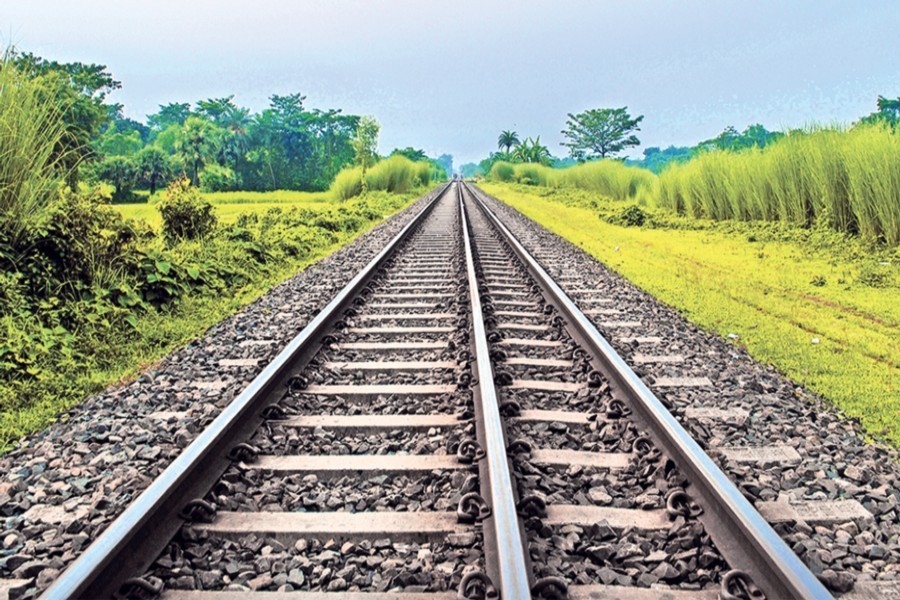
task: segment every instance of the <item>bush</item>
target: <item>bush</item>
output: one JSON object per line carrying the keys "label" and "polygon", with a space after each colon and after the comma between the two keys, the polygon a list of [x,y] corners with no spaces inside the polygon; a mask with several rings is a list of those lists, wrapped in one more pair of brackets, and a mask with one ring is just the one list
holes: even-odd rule
{"label": "bush", "polygon": [[648,214],[636,205],[629,205],[623,209],[619,214],[619,220],[621,224],[628,226],[640,226],[644,225],[648,218]]}
{"label": "bush", "polygon": [[[369,191],[385,191],[391,193],[404,193],[414,188],[428,185],[432,182],[433,171],[430,163],[426,161],[412,161],[401,155],[395,155],[380,161],[366,171],[366,179]],[[330,188],[332,193],[341,201],[362,194],[362,170],[358,167],[345,169],[338,173]]]}
{"label": "bush", "polygon": [[212,204],[202,198],[198,190],[192,186],[188,178],[181,178],[170,185],[157,207],[162,217],[164,234],[169,243],[181,240],[192,240],[206,236],[214,230],[217,220]]}
{"label": "bush", "polygon": [[492,167],[488,175],[488,179],[504,182],[508,182],[512,181],[515,175],[515,169],[513,165],[509,163],[501,161],[497,161]]}
{"label": "bush", "polygon": [[214,192],[234,190],[239,186],[238,178],[232,169],[215,164],[208,164],[201,172],[199,176],[200,188],[205,192]]}
{"label": "bush", "polygon": [[841,232],[856,233],[894,245],[900,244],[900,137],[886,126],[860,126],[846,132],[834,129],[792,133],[762,149],[754,148],[741,151],[713,151],[704,153],[686,163],[669,167],[659,177],[658,184],[650,195],[655,204],[681,214],[714,219],[781,221],[805,227],[812,227],[821,224]]}
{"label": "bush", "polygon": [[59,172],[65,157],[57,155],[57,148],[62,147],[63,124],[50,96],[42,93],[39,81],[28,79],[18,71],[10,60],[0,57],[0,238],[5,238],[12,243],[18,243],[46,218],[45,208],[56,197],[58,183],[67,174]]}
{"label": "bush", "polygon": [[583,164],[564,169],[558,169],[533,163],[512,164],[501,161],[494,164],[487,178],[497,181],[520,183],[530,185],[559,188],[570,187],[596,192],[611,199],[620,200],[634,199],[641,191],[652,186],[656,179],[652,172],[636,167],[631,167],[614,160],[603,160]]}

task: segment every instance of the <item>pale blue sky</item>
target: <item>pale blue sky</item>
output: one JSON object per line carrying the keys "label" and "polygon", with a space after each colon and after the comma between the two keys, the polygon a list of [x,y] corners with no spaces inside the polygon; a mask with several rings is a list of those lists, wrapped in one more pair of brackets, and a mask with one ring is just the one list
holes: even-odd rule
{"label": "pale blue sky", "polygon": [[162,103],[236,94],[236,102],[256,110],[266,107],[268,95],[303,91],[312,107],[339,107],[350,113],[375,115],[382,124],[381,151],[412,144],[433,154],[452,153],[456,164],[481,158],[494,149],[499,130],[512,128],[524,136],[540,135],[555,155],[564,155],[560,133],[567,113],[595,107],[628,105],[633,113],[645,114],[640,146],[690,145],[735,124],[739,129],[757,120],[773,130],[815,121],[850,121],[873,110],[877,94],[900,97],[900,4],[894,1],[765,0],[743,1],[588,1],[570,2],[412,1],[314,0],[240,2],[233,0],[0,0],[0,23],[3,40],[54,59],[105,63],[124,86],[113,98],[126,106],[126,115],[141,119]]}

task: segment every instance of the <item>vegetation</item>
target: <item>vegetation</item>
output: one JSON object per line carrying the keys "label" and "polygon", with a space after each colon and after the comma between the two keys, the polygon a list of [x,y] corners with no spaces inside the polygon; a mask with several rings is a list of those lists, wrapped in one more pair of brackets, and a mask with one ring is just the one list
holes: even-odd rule
{"label": "vegetation", "polygon": [[[109,110],[99,90],[113,86],[103,67],[76,64],[60,65],[27,56],[26,67],[11,53],[0,62],[0,265],[0,452],[21,436],[44,426],[83,397],[127,376],[193,337],[313,260],[320,258],[410,202],[438,171],[433,161],[413,163],[400,155],[376,164],[367,175],[375,192],[340,202],[327,193],[314,197],[293,192],[253,196],[253,192],[218,193],[223,206],[215,206],[193,183],[219,190],[235,184],[241,160],[248,159],[236,137],[248,115],[225,99],[199,102],[197,111],[181,105],[166,108],[150,122],[161,131],[118,117],[108,118],[109,126],[94,139],[88,125],[101,123],[79,112]],[[152,203],[109,206],[111,199],[129,199],[133,186],[145,181],[153,191],[180,172],[190,174],[176,178],[162,194],[148,194]],[[299,97],[279,98],[266,118],[281,119],[289,109],[300,115]],[[113,182],[116,186],[87,184],[97,178]],[[131,211],[147,220],[122,218]],[[317,155],[307,149],[301,153],[305,160]],[[299,173],[292,162],[286,172]],[[87,139],[90,152],[80,146]]]}
{"label": "vegetation", "polygon": [[405,193],[417,187],[426,186],[434,179],[438,179],[431,165],[427,162],[414,162],[402,155],[395,155],[374,164],[366,173],[361,167],[346,169],[339,173],[332,185],[331,192],[337,199],[344,200],[363,194],[368,190],[383,191],[391,193]]}
{"label": "vegetation", "polygon": [[513,164],[505,162],[496,162],[488,175],[488,180],[518,183],[555,188],[569,187],[592,191],[612,199],[623,200],[635,197],[639,191],[648,188],[655,183],[655,175],[641,168],[627,166],[618,161],[607,160],[587,163],[564,169],[555,169],[547,166],[531,164]]}
{"label": "vegetation", "polygon": [[704,218],[743,220],[784,221],[807,227],[822,223],[840,232],[855,233],[893,245],[900,244],[900,137],[886,124],[855,127],[848,131],[831,129],[791,134],[763,147],[753,147],[739,152],[725,151],[704,152],[689,162],[672,166],[660,175],[657,185],[642,198],[646,202],[667,208],[678,213]]}
{"label": "vegetation", "polygon": [[758,360],[775,366],[794,380],[804,384],[854,417],[873,435],[900,445],[900,395],[897,391],[897,375],[900,364],[900,306],[896,301],[900,279],[897,250],[872,246],[863,240],[818,225],[806,230],[787,223],[717,221],[681,216],[650,206],[637,207],[630,201],[620,202],[574,188],[550,189],[490,183],[484,189],[599,259],[700,326],[723,336],[739,336],[738,341]]}
{"label": "vegetation", "polygon": [[567,139],[562,145],[569,148],[570,156],[580,162],[592,159],[602,159],[613,156],[631,147],[641,144],[634,132],[640,131],[639,123],[643,120],[643,116],[632,117],[627,111],[627,107],[592,109],[576,114],[569,113],[565,129],[561,132]]}

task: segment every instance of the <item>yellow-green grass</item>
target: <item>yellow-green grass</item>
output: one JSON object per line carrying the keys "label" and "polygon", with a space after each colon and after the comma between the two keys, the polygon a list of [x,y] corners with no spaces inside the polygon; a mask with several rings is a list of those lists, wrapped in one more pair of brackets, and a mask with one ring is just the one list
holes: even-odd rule
{"label": "yellow-green grass", "polygon": [[[279,190],[271,192],[222,192],[202,193],[203,197],[211,202],[215,207],[215,211],[221,222],[226,223],[234,222],[240,214],[251,213],[263,213],[272,208],[280,208],[286,210],[293,208],[304,208],[314,210],[325,210],[337,202],[326,192],[317,193],[288,191]],[[143,221],[158,230],[161,225],[161,217],[155,202],[149,202],[112,205],[123,217]]]}
{"label": "yellow-green grass", "polygon": [[553,188],[572,187],[592,191],[617,200],[622,200],[636,196],[642,189],[655,185],[656,177],[650,170],[625,165],[619,161],[610,159],[582,164],[562,169],[530,163],[513,164],[501,161],[494,164],[488,176],[490,180],[501,182],[513,182],[544,186]]}
{"label": "yellow-green grass", "polygon": [[[795,241],[750,242],[747,236],[716,229],[646,229],[613,225],[599,219],[594,209],[568,201],[564,191],[535,190],[506,184],[485,183],[483,189],[594,256],[701,327],[724,336],[733,332],[755,359],[771,365],[841,408],[847,415],[858,418],[870,434],[900,446],[900,392],[896,389],[900,364],[900,305],[896,283],[884,288],[873,288],[856,281],[861,265],[821,251],[815,251]],[[894,282],[898,281],[900,269],[896,263],[886,266]]]}

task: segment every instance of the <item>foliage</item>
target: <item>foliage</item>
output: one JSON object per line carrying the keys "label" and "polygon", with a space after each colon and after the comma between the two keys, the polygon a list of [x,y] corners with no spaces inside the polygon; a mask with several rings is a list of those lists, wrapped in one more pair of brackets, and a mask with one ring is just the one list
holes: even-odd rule
{"label": "foliage", "polygon": [[524,163],[534,163],[544,165],[549,165],[552,159],[548,148],[540,143],[540,135],[534,139],[528,138],[516,146],[513,152],[513,157],[516,161]]}
{"label": "foliage", "polygon": [[497,144],[497,148],[505,148],[505,153],[510,155],[511,148],[520,144],[521,143],[519,138],[517,132],[508,130],[503,130],[498,137]]}
{"label": "foliage", "polygon": [[[262,213],[246,213],[200,240],[165,242],[144,225],[122,219],[101,194],[64,192],[53,201],[43,225],[32,230],[13,256],[7,239],[0,239],[0,290],[0,440],[0,452],[24,434],[43,427],[90,392],[98,391],[186,342],[310,262],[321,257],[411,201],[413,197],[376,192],[335,206],[316,201],[317,208],[274,208]],[[252,210],[236,203],[240,210]]]}
{"label": "foliage", "polygon": [[196,116],[190,116],[185,121],[175,147],[180,157],[188,168],[193,186],[199,185],[199,174],[205,164],[213,159],[218,148],[219,138],[217,130],[213,124],[208,121]]}
{"label": "foliage", "polygon": [[171,179],[176,169],[174,160],[163,150],[156,146],[147,146],[139,152],[136,158],[140,179],[143,184],[147,185],[150,196],[153,196],[159,186],[167,184]]}
{"label": "foliage", "polygon": [[705,152],[687,163],[673,166],[662,173],[648,200],[681,214],[717,219],[784,221],[807,227],[822,223],[842,232],[857,233],[895,245],[900,243],[900,138],[887,125],[859,126],[849,131],[821,130],[792,134],[762,148],[755,147],[738,152],[726,151]]}
{"label": "foliage", "polygon": [[232,169],[215,164],[211,164],[204,167],[200,174],[200,186],[203,191],[210,192],[233,190],[239,187],[236,175]]}
{"label": "foliage", "polygon": [[627,166],[616,160],[603,160],[583,164],[565,169],[555,169],[546,166],[530,164],[512,164],[501,162],[495,164],[488,176],[489,180],[520,183],[556,188],[567,187],[578,188],[591,191],[616,200],[624,200],[634,198],[640,190],[651,187],[655,179],[653,174],[643,169]]}
{"label": "foliage", "polygon": [[140,176],[140,169],[134,160],[125,156],[113,155],[105,158],[93,166],[92,171],[96,177],[113,185],[115,189],[113,200],[117,202],[126,202],[131,199],[133,190],[137,183]]}
{"label": "foliage", "polygon": [[361,170],[361,194],[365,195],[368,189],[367,175],[367,171],[374,163],[377,157],[377,145],[380,126],[374,118],[366,116],[360,119],[351,144],[354,151],[354,156],[355,164],[359,166]]}
{"label": "foliage", "polygon": [[613,156],[626,149],[641,144],[634,132],[640,131],[639,123],[643,120],[643,116],[632,117],[627,111],[627,107],[617,108],[590,109],[584,112],[576,114],[569,113],[565,128],[561,133],[568,139],[562,145],[568,147],[572,158],[582,161],[594,158],[604,158]]}
{"label": "foliage", "polygon": [[685,162],[696,156],[698,149],[690,147],[680,147],[670,146],[664,149],[657,147],[652,147],[646,148],[643,152],[643,159],[639,160],[626,160],[625,164],[647,169],[658,175],[668,164]]}
{"label": "foliage", "polygon": [[46,217],[44,209],[56,194],[57,176],[63,176],[67,173],[65,165],[71,162],[60,151],[66,128],[59,107],[42,92],[41,84],[24,76],[11,60],[6,57],[0,59],[0,152],[0,237],[16,245],[27,236],[29,231],[39,227]]}
{"label": "foliage", "polygon": [[424,161],[414,162],[401,155],[394,155],[375,164],[364,177],[361,166],[343,170],[335,179],[331,189],[332,194],[339,200],[345,200],[364,193],[363,180],[367,181],[369,190],[376,190],[394,193],[404,193],[430,184],[435,175],[430,161]]}
{"label": "foliage", "polygon": [[900,122],[900,97],[893,99],[889,99],[879,95],[876,102],[877,112],[871,114],[861,119],[859,125],[886,125],[895,130]]}
{"label": "foliage", "polygon": [[20,53],[12,51],[9,58],[24,77],[35,82],[45,96],[45,101],[54,104],[63,125],[63,133],[57,141],[57,160],[61,162],[70,186],[74,188],[78,178],[78,167],[83,160],[90,157],[92,152],[92,142],[109,122],[111,115],[120,112],[121,106],[105,104],[108,94],[121,87],[120,83],[112,78],[105,65],[79,63],[62,63],[45,59],[30,53]]}
{"label": "foliage", "polygon": [[163,232],[167,240],[171,243],[183,240],[192,240],[207,236],[214,230],[217,221],[212,204],[202,198],[198,189],[191,185],[189,180],[182,178],[172,183],[167,190],[163,198],[157,207],[162,217],[163,223]]}

